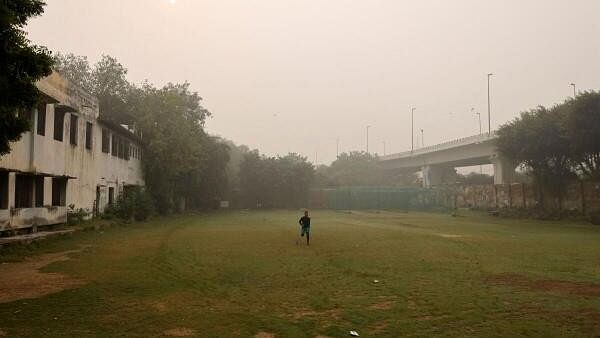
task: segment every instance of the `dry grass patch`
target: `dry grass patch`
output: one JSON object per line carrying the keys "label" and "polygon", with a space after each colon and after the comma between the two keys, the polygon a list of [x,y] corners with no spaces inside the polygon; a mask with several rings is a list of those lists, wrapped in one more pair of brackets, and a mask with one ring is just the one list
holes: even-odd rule
{"label": "dry grass patch", "polygon": [[540,291],[563,294],[583,296],[600,296],[600,284],[568,281],[554,280],[534,280],[524,275],[509,273],[504,274],[492,275],[487,279],[489,283],[499,285],[504,285],[532,290],[533,291]]}
{"label": "dry grass patch", "polygon": [[262,332],[257,333],[254,337],[255,338],[276,338],[276,335],[272,333],[264,332],[260,331]]}
{"label": "dry grass patch", "polygon": [[50,294],[77,287],[85,284],[85,281],[66,275],[59,273],[45,273],[40,271],[40,269],[52,263],[69,260],[69,254],[78,252],[81,250],[71,250],[62,252],[45,254],[29,258],[23,262],[7,263],[0,265],[0,298],[0,303],[12,302],[16,300],[38,298]]}
{"label": "dry grass patch", "polygon": [[168,330],[164,331],[164,335],[168,336],[177,337],[185,337],[194,335],[194,330],[187,328],[175,328]]}

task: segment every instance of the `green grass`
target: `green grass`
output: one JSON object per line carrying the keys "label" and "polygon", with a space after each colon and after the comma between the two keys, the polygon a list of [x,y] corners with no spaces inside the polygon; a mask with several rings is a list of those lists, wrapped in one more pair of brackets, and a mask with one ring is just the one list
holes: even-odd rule
{"label": "green grass", "polygon": [[77,234],[71,238],[46,241],[29,249],[13,249],[0,255],[1,261],[14,261],[46,252],[57,252],[85,247],[69,260],[48,265],[41,271],[61,273],[88,281],[85,285],[38,298],[0,304],[0,329],[10,337],[162,337],[166,329],[190,328],[199,337],[252,337],[260,331],[273,333],[278,337],[347,337],[349,330],[356,330],[364,337],[592,337],[600,335],[600,228],[580,223],[498,219],[473,212],[457,217],[439,213],[353,212],[315,211],[311,216],[313,220],[311,246],[296,245],[299,212],[283,211],[247,212],[233,211],[200,216],[195,215],[156,219],[148,223]]}

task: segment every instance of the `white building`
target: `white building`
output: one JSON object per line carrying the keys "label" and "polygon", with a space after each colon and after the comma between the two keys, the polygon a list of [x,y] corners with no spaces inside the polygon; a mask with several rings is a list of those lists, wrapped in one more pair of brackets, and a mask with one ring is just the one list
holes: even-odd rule
{"label": "white building", "polygon": [[126,187],[143,185],[141,162],[142,153],[138,136],[119,125],[99,119],[98,100],[57,73],[54,73],[36,83],[44,97],[42,102],[28,114],[32,127],[30,132],[24,133],[19,141],[11,144],[11,153],[0,157],[0,232],[10,230],[62,223],[66,222],[67,209],[69,205],[74,205],[76,209],[82,208],[92,212],[102,212],[108,204],[112,203]]}

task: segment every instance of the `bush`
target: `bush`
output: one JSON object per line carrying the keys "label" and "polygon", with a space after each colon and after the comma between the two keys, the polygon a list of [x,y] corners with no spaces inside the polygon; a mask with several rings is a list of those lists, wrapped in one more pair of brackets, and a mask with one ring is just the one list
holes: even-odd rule
{"label": "bush", "polygon": [[120,194],[114,204],[107,207],[104,212],[103,217],[109,219],[116,218],[127,221],[143,221],[149,218],[154,212],[154,204],[152,198],[143,188],[136,187],[129,190],[125,193]]}
{"label": "bush", "polygon": [[67,212],[67,224],[71,225],[78,224],[82,222],[87,219],[90,215],[90,212],[85,209],[82,208],[76,209],[74,204],[70,204],[68,207]]}

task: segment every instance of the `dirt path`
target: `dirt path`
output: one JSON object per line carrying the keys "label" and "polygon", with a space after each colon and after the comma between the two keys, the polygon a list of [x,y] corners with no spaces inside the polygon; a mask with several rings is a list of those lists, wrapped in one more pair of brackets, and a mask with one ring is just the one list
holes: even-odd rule
{"label": "dirt path", "polygon": [[85,282],[60,273],[49,273],[41,272],[40,269],[52,263],[69,260],[69,254],[81,251],[82,250],[72,250],[63,252],[46,254],[28,258],[22,262],[0,264],[0,303],[5,303],[23,299],[30,299],[40,297],[67,289],[73,288],[84,284]]}

